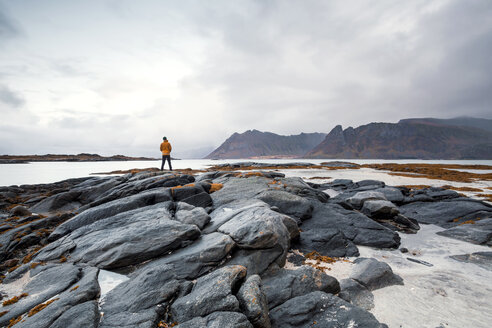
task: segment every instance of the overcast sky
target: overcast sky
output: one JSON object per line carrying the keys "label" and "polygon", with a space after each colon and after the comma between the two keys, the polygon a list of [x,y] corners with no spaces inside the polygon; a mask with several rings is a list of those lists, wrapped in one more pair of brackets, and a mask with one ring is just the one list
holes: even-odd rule
{"label": "overcast sky", "polygon": [[492,0],[409,0],[332,1],[286,0],[212,1],[38,0],[0,0],[0,154],[89,153],[159,156],[158,148],[163,135],[169,138],[177,156],[203,155],[204,150],[218,145],[233,133],[253,129],[287,135],[305,132],[328,132],[337,124],[354,127],[371,122],[392,122],[411,117],[431,117],[448,118],[463,115],[492,118]]}

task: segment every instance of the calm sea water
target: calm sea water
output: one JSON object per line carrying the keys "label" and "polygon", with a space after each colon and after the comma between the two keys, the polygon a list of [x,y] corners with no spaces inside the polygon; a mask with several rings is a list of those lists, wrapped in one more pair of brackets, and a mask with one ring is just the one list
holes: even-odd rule
{"label": "calm sea water", "polygon": [[[160,167],[160,161],[138,161],[116,162],[36,162],[28,164],[0,164],[0,186],[31,184],[49,183],[71,178],[84,177],[89,176],[94,173],[139,168]],[[212,160],[198,159],[196,160],[175,160],[172,163],[174,169],[183,169],[187,168],[200,169],[206,168],[211,165],[215,165],[223,163],[232,163],[244,161],[250,161],[266,163],[280,163],[307,162],[315,164],[330,161],[326,159],[315,160],[311,159],[285,159],[253,160],[247,159],[241,160],[237,159],[229,160]],[[492,160],[345,160],[347,161],[360,164],[373,163],[432,163],[443,164],[447,163],[460,164],[473,164],[492,165]]]}

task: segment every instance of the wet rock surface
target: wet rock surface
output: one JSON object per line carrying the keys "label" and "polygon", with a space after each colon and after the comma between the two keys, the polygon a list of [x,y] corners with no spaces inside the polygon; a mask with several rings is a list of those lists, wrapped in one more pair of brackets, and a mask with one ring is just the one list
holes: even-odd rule
{"label": "wet rock surface", "polygon": [[[447,229],[440,234],[478,244],[491,245],[491,205],[465,198],[454,192],[436,188],[415,191],[400,187],[391,187],[374,180],[336,180],[327,184],[314,184],[273,171],[254,171],[255,163],[238,163],[220,167],[215,171],[195,176],[183,173],[142,172],[113,177],[71,179],[51,184],[0,188],[0,250],[2,281],[0,288],[2,299],[0,326],[23,327],[188,327],[385,327],[367,311],[374,307],[372,290],[403,283],[387,264],[371,259],[360,259],[351,264],[353,271],[338,282],[321,263],[305,263],[310,253],[328,259],[360,255],[357,245],[396,250],[400,244],[399,233],[418,233],[420,223],[435,223]],[[100,268],[124,274],[128,279],[108,291],[99,285],[98,274]],[[490,252],[457,255],[452,258],[490,270]],[[292,163],[293,167],[311,167],[309,163]],[[336,190],[338,194],[330,199],[326,189]],[[247,167],[246,172],[235,171]]]}

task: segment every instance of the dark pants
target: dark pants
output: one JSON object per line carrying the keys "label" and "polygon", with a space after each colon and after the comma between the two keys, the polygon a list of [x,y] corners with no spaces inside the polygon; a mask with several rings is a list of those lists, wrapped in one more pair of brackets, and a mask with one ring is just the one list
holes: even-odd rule
{"label": "dark pants", "polygon": [[162,155],[162,160],[161,171],[163,170],[165,163],[166,159],[167,160],[169,164],[169,168],[172,172],[171,160],[171,156],[169,155]]}

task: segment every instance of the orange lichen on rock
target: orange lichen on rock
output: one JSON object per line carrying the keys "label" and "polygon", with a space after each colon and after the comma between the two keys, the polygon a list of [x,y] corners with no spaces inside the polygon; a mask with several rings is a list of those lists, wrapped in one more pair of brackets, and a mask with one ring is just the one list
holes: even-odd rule
{"label": "orange lichen on rock", "polygon": [[158,327],[161,328],[170,328],[174,327],[178,324],[177,322],[171,323],[169,324],[163,321],[161,321],[158,323]]}
{"label": "orange lichen on rock", "polygon": [[7,306],[18,302],[21,299],[28,296],[28,294],[26,293],[22,293],[21,295],[12,297],[12,298],[7,300],[2,303],[3,306]]}
{"label": "orange lichen on rock", "polygon": [[32,269],[36,268],[38,265],[43,265],[46,263],[44,262],[34,262],[30,264],[31,269]]}
{"label": "orange lichen on rock", "polygon": [[60,298],[57,298],[50,300],[44,303],[42,303],[38,305],[33,308],[28,312],[28,316],[30,317],[34,315],[42,310],[52,303],[59,299]]}
{"label": "orange lichen on rock", "polygon": [[8,324],[7,328],[10,328],[21,321],[22,319],[22,315],[16,318],[12,318],[9,322],[9,326]]}
{"label": "orange lichen on rock", "polygon": [[212,183],[210,188],[209,193],[212,193],[219,190],[223,188],[223,184],[217,183]]}
{"label": "orange lichen on rock", "polygon": [[67,260],[68,259],[64,256],[61,256],[59,262],[62,263],[66,262]]}
{"label": "orange lichen on rock", "polygon": [[0,312],[0,317],[1,317],[9,312],[10,311],[4,311]]}
{"label": "orange lichen on rock", "polygon": [[37,252],[43,247],[36,247],[33,251],[33,252],[27,255],[23,258],[22,263],[25,264],[31,261],[34,255],[38,253]]}
{"label": "orange lichen on rock", "polygon": [[79,285],[76,286],[71,289],[70,288],[70,292],[72,292],[78,289],[79,287]]}
{"label": "orange lichen on rock", "polygon": [[20,267],[20,263],[19,265],[16,265],[8,269],[8,271],[9,273],[14,271],[15,270]]}

